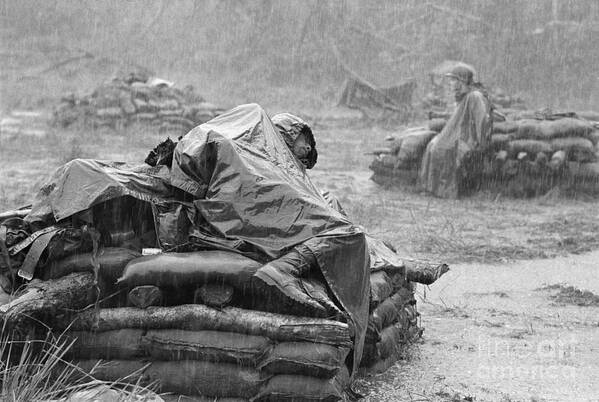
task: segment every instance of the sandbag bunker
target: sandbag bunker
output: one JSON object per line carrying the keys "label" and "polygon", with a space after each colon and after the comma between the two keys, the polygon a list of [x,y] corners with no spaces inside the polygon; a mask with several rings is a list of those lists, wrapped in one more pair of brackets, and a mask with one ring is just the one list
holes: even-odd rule
{"label": "sandbag bunker", "polygon": [[[12,328],[31,333],[30,318],[50,325],[56,335],[74,342],[67,355],[85,372],[99,380],[147,385],[158,384],[159,392],[216,397],[232,397],[256,400],[342,400],[350,383],[347,359],[353,344],[351,327],[330,298],[322,281],[306,279],[302,284],[320,305],[305,306],[286,299],[276,292],[261,288],[254,275],[263,264],[235,253],[215,250],[175,253],[169,252],[144,256],[137,250],[121,247],[104,247],[96,255],[92,252],[69,255],[38,268],[36,275],[45,279],[32,281],[22,295],[0,309],[4,320]],[[406,267],[413,278],[427,282],[420,275],[438,267],[432,264],[420,268],[408,261],[404,267],[373,271],[370,276],[370,293],[368,327],[361,366],[374,371],[383,371],[400,358],[408,344],[421,336],[413,283],[406,278]],[[66,308],[85,311],[75,314],[66,313]],[[114,245],[127,245],[117,241]]]}
{"label": "sandbag bunker", "polygon": [[121,128],[132,123],[145,124],[154,127],[161,132],[168,132],[184,134],[197,125],[208,121],[223,112],[223,109],[207,101],[189,85],[183,88],[177,88],[172,82],[140,73],[132,73],[124,77],[117,77],[106,83],[101,84],[89,94],[81,96],[72,93],[63,97],[53,113],[53,124],[60,127],[67,127],[77,122],[92,127],[104,127]]}
{"label": "sandbag bunker", "polygon": [[[503,121],[494,121],[490,145],[486,155],[483,176],[484,182],[496,189],[505,190],[511,195],[522,196],[532,196],[541,194],[556,186],[562,186],[575,192],[581,191],[595,193],[599,192],[599,112],[579,112],[553,113],[549,111],[511,111]],[[374,150],[374,158],[369,168],[374,172],[373,180],[380,183],[393,183],[416,184],[424,153],[428,144],[444,127],[446,120],[440,118],[430,119],[426,127],[414,127],[388,138],[388,145]]]}
{"label": "sandbag bunker", "polygon": [[[0,315],[6,332],[17,338],[40,339],[49,326],[55,335],[74,341],[66,356],[81,369],[79,374],[101,380],[153,386],[160,392],[250,401],[344,401],[351,395],[350,386],[360,366],[382,371],[404,354],[406,346],[421,335],[414,295],[415,282],[430,284],[447,271],[447,265],[400,259],[390,246],[355,227],[318,192],[306,176],[290,170],[299,168],[263,110],[257,105],[243,105],[191,131],[176,145],[173,166],[133,167],[90,160],[76,160],[59,169],[40,190],[30,211],[1,214],[3,287],[23,288],[12,301],[0,306]],[[183,173],[192,171],[180,161],[197,160],[201,154],[216,162],[187,182]],[[239,132],[247,133],[271,154],[283,159],[284,164],[272,164],[270,157],[262,157]],[[94,191],[88,193],[82,184],[93,179]],[[264,179],[255,180],[256,168]],[[196,152],[195,159],[181,156]]]}

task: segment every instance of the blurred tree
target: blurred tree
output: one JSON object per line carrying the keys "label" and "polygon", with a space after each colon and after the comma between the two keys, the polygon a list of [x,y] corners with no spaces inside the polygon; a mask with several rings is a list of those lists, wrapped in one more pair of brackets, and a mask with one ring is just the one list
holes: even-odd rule
{"label": "blurred tree", "polygon": [[[428,71],[445,59],[459,59],[475,65],[485,83],[501,86],[510,92],[525,92],[534,106],[597,107],[599,51],[599,0],[428,0],[381,0],[374,2],[355,0],[228,0],[180,0],[173,2],[161,0],[102,0],[0,0],[0,9],[3,26],[3,47],[13,51],[41,50],[55,62],[68,56],[68,51],[87,51],[95,56],[119,61],[123,66],[137,64],[165,74],[181,77],[207,77],[201,82],[237,82],[247,86],[245,91],[255,97],[268,91],[268,86],[304,88],[318,96],[332,96],[332,88],[339,87],[348,74],[340,65],[338,55],[356,72],[376,85],[394,85],[409,77],[415,77],[424,85]],[[61,55],[51,56],[59,48],[63,49]],[[332,43],[338,50],[337,56],[332,49]]]}

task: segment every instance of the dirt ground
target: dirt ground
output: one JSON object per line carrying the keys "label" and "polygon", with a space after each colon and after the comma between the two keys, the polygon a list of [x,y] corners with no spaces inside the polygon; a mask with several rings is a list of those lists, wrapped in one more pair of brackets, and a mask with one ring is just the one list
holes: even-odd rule
{"label": "dirt ground", "polygon": [[[425,332],[423,339],[411,347],[406,359],[382,374],[360,380],[359,386],[368,401],[485,401],[596,400],[599,389],[599,307],[592,295],[599,293],[599,200],[583,198],[571,199],[554,192],[544,197],[526,200],[505,198],[499,193],[485,193],[461,200],[445,200],[428,197],[411,188],[382,188],[369,180],[369,150],[381,143],[389,131],[366,125],[349,129],[314,124],[320,160],[311,175],[315,183],[336,195],[351,217],[369,232],[394,244],[402,256],[448,262],[452,270],[429,288],[419,287],[419,308]],[[121,131],[77,129],[63,130],[44,128],[43,134],[12,136],[0,132],[0,212],[30,203],[34,193],[53,169],[74,158],[85,157],[141,163],[146,155],[164,136],[137,125]],[[590,290],[593,294],[576,293],[576,289]]]}
{"label": "dirt ground", "polygon": [[599,294],[599,278],[597,274],[599,251],[588,254],[495,265],[473,263],[452,265],[450,272],[428,288],[419,285],[419,309],[425,330],[423,338],[410,349],[405,360],[397,363],[387,372],[361,380],[360,386],[368,393],[367,401],[597,401],[599,396],[599,299],[588,292],[584,298],[568,297],[554,298],[569,289],[563,283]]}

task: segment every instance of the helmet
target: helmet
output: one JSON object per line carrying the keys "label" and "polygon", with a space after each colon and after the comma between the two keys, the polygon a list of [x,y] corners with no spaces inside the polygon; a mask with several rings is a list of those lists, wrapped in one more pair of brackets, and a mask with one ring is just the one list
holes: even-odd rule
{"label": "helmet", "polygon": [[449,72],[445,74],[445,76],[455,78],[467,84],[471,84],[474,79],[474,70],[471,66],[464,64],[460,64],[453,67]]}

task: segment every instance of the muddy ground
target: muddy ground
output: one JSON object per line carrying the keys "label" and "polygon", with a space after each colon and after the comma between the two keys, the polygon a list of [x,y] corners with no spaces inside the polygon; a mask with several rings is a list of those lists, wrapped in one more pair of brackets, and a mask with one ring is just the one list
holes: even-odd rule
{"label": "muddy ground", "polygon": [[[382,142],[389,131],[366,124],[349,128],[316,123],[314,127],[319,151],[319,162],[311,174],[314,181],[337,196],[351,217],[369,232],[394,244],[401,255],[451,263],[451,271],[429,288],[419,287],[419,306],[425,331],[422,340],[412,346],[405,359],[385,373],[360,380],[359,387],[369,401],[547,400],[551,401],[596,400],[599,393],[599,305],[593,297],[599,291],[599,200],[581,196],[572,200],[555,191],[536,199],[509,199],[498,192],[481,194],[462,200],[443,200],[429,197],[412,188],[382,188],[369,180],[368,166],[371,156],[364,154]],[[165,137],[143,126],[132,126],[118,132],[110,129],[93,130],[81,127],[67,130],[46,127],[37,121],[36,130],[20,135],[0,133],[0,211],[28,204],[50,171],[76,157],[117,160],[142,163],[146,153]],[[34,120],[47,119],[49,112],[43,111]],[[594,294],[578,294],[577,289],[589,290]]]}
{"label": "muddy ground", "polygon": [[[370,393],[366,400],[375,401],[596,401],[599,394],[599,298],[598,252],[581,255],[494,265],[473,263],[453,265],[451,271],[429,288],[419,286],[419,308],[422,325],[426,328],[422,340],[412,346],[404,361],[399,362],[385,373],[361,380],[361,387]],[[595,294],[572,292],[573,288],[587,289]]]}

